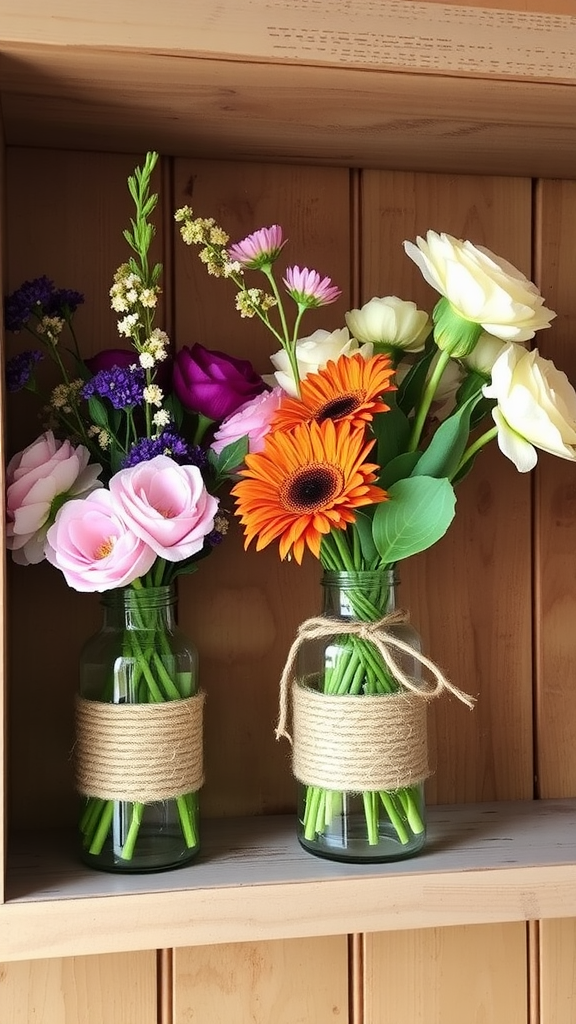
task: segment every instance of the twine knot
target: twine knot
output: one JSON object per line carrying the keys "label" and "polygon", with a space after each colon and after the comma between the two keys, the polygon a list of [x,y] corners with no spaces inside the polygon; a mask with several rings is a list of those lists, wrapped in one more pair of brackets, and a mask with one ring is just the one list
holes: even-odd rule
{"label": "twine knot", "polygon": [[[275,732],[277,741],[283,736],[292,744],[292,738],[287,729],[289,706],[290,683],[293,679],[296,660],[301,646],[306,642],[330,636],[352,636],[370,643],[375,647],[394,680],[398,683],[401,691],[408,692],[428,701],[448,692],[470,708],[474,707],[475,699],[451,683],[434,662],[391,632],[391,627],[406,623],[410,618],[405,610],[396,610],[375,621],[341,620],[325,616],[312,617],[301,623],[289,651],[280,681],[279,720]],[[406,653],[427,670],[432,678],[428,685],[420,680],[413,680],[403,671],[392,652]]]}

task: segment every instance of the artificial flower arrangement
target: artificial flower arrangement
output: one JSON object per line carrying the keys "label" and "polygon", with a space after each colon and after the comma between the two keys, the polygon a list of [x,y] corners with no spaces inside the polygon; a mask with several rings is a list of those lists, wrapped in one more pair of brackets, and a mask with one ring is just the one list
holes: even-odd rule
{"label": "artificial flower arrangement", "polygon": [[[275,275],[275,265],[286,243],[279,225],[263,228],[232,246],[220,226],[185,207],[175,212],[185,244],[196,245],[209,273],[233,281],[237,288],[236,306],[242,316],[259,318],[280,347],[271,357],[274,368],[270,394],[253,399],[220,426],[219,434],[229,442],[248,433],[249,450],[232,491],[248,547],[254,541],[257,550],[278,541],[280,557],[301,561],[307,548],[328,572],[357,574],[358,583],[349,595],[351,616],[367,622],[385,623],[386,587],[365,580],[382,579],[401,561],[439,542],[455,515],[457,485],[471,469],[480,451],[493,440],[521,473],[534,468],[538,449],[571,461],[576,460],[576,394],[566,375],[525,344],[554,319],[536,286],[514,267],[485,248],[435,231],[404,244],[405,252],[440,296],[431,314],[396,296],[376,297],[345,314],[345,326],[333,332],[318,330],[308,338],[299,336],[304,311],[334,302],[341,293],[331,280],[308,268],[291,267],[283,274],[282,285],[297,307],[291,323]],[[394,694],[412,685],[394,658],[375,659],[374,645],[383,647],[377,629],[368,640],[350,634],[340,639],[314,683],[325,695]],[[379,842],[379,815],[384,807],[400,845],[424,830],[415,785],[362,791],[367,844]],[[336,787],[306,785],[302,811],[302,834],[311,844],[328,829],[346,794],[332,792]],[[265,276],[264,289],[247,283],[250,271]],[[286,735],[285,695],[277,735]],[[265,433],[258,414],[263,400],[267,405]],[[421,658],[437,678],[435,666]]]}

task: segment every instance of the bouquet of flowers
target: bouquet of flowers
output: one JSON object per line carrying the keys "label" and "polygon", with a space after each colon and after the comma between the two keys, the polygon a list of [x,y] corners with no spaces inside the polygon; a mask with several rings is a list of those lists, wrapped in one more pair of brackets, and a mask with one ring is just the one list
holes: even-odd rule
{"label": "bouquet of flowers", "polygon": [[[243,462],[247,441],[212,443],[219,424],[256,396],[264,401],[269,389],[250,363],[196,344],[171,355],[169,337],[156,323],[162,267],[149,261],[154,228],[151,218],[158,200],[150,185],[158,154],[150,153],[127,182],[136,209],[130,227],[123,233],[132,255],[116,272],[110,292],[111,306],[118,316],[118,332],[127,347],[109,349],[88,360],[81,356],[73,320],[84,298],[79,292],[57,288],[46,276],[26,282],[5,300],[5,321],[8,331],[32,335],[38,347],[21,351],[6,364],[8,391],[27,389],[41,395],[39,364],[45,356],[54,363],[59,378],[43,410],[46,428],[34,442],[11,458],[7,467],[7,544],[15,562],[26,566],[46,559],[62,572],[68,586],[81,592],[121,591],[130,601],[131,628],[125,630],[122,654],[125,676],[111,663],[103,692],[93,694],[94,700],[156,704],[187,699],[195,692],[194,664],[176,664],[167,626],[160,626],[156,606],[145,599],[157,588],[170,588],[180,575],[193,572],[224,538],[229,522],[217,493],[232,470]],[[110,836],[116,801],[88,791],[82,826],[85,851],[97,858]],[[120,861],[131,863],[145,810],[143,800],[122,800],[122,838],[115,843]],[[181,831],[190,850],[197,846],[195,793],[185,792],[176,796]]]}
{"label": "bouquet of flowers", "polygon": [[[300,337],[303,312],[335,302],[341,293],[331,280],[306,267],[289,266],[278,285],[275,268],[286,243],[279,225],[260,229],[232,246],[220,226],[185,207],[175,213],[185,243],[196,245],[209,273],[231,280],[237,286],[236,307],[242,316],[259,318],[277,342],[269,395],[257,397],[219,427],[228,442],[240,437],[265,400],[268,424],[257,448],[248,452],[233,491],[247,546],[254,542],[258,551],[277,540],[280,556],[301,562],[307,547],[329,573],[349,573],[358,581],[348,594],[350,617],[382,627],[387,601],[386,585],[376,584],[401,561],[439,542],[455,516],[457,485],[472,468],[481,450],[493,440],[521,473],[534,468],[538,449],[569,461],[576,461],[576,393],[564,373],[526,344],[555,318],[534,284],[510,264],[483,247],[434,231],[404,244],[405,252],[440,296],[431,314],[396,296],[376,297],[345,314],[345,327]],[[391,657],[375,658],[375,646],[386,647],[389,639],[378,627],[368,638],[343,632],[340,621],[321,625],[338,637],[312,683],[324,694],[354,696],[398,693],[417,688]],[[424,828],[412,784],[362,791],[367,842],[378,844],[378,809],[384,806],[400,843],[405,845]],[[301,816],[304,836],[310,842],[325,832],[346,794],[333,787],[308,785]],[[264,288],[246,283],[251,271],[264,276]],[[282,292],[295,303],[295,316],[289,317]],[[286,735],[285,706],[276,735]]]}

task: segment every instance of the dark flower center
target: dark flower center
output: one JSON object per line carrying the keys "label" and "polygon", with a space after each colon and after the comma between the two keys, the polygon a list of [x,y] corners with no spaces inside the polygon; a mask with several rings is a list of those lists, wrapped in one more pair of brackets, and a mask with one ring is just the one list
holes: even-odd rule
{"label": "dark flower center", "polygon": [[314,418],[319,424],[328,419],[335,420],[349,415],[362,405],[365,397],[361,392],[351,392],[344,395],[340,395],[336,398],[329,401],[317,411]]}
{"label": "dark flower center", "polygon": [[343,476],[338,467],[316,462],[294,472],[285,482],[281,490],[280,497],[282,503],[287,510],[296,513],[311,513],[323,507],[341,493],[343,482]]}

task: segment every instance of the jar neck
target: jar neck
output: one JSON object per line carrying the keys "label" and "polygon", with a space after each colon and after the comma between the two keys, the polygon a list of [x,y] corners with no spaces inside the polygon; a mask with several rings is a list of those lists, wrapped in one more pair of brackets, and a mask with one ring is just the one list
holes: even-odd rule
{"label": "jar neck", "polygon": [[175,614],[176,596],[175,587],[171,586],[136,588],[128,587],[109,591],[104,594],[101,601],[104,611],[104,627],[141,630],[173,629],[175,625]]}
{"label": "jar neck", "polygon": [[396,610],[398,579],[396,571],[387,569],[372,571],[345,571],[339,572],[325,571],[321,580],[324,594],[323,613],[328,616],[350,619],[360,619],[364,621],[376,620]]}

